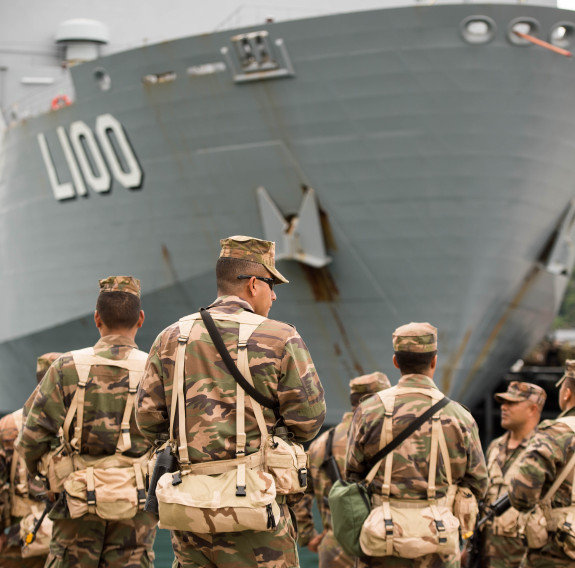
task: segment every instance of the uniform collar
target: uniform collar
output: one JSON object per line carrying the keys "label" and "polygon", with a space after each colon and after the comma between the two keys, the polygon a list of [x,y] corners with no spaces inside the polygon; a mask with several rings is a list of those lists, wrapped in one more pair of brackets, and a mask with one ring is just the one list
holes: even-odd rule
{"label": "uniform collar", "polygon": [[94,347],[98,349],[105,349],[114,346],[127,346],[137,348],[137,345],[133,339],[129,337],[121,335],[111,334],[100,338]]}
{"label": "uniform collar", "polygon": [[432,378],[419,374],[408,374],[406,375],[402,375],[398,382],[398,386],[402,387],[438,389]]}
{"label": "uniform collar", "polygon": [[568,416],[575,416],[575,407],[571,407],[571,408],[564,411],[557,417],[560,418]]}
{"label": "uniform collar", "polygon": [[208,308],[223,309],[228,313],[235,313],[241,310],[245,310],[254,313],[252,306],[246,301],[237,296],[233,295],[224,295],[217,298]]}

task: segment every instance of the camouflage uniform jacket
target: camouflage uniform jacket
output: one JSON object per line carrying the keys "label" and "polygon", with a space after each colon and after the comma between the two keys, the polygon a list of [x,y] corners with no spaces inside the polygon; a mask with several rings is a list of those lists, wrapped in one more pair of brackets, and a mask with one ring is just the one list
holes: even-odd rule
{"label": "camouflage uniform jacket", "polygon": [[[266,397],[278,401],[281,417],[298,442],[314,438],[325,418],[324,392],[307,348],[297,331],[288,324],[268,319],[255,330],[248,342],[248,359],[255,388]],[[185,352],[185,368],[186,424],[189,456],[192,463],[235,458],[236,439],[236,382],[225,366],[202,321],[198,320],[194,325]],[[177,322],[161,332],[152,346],[137,396],[136,416],[139,427],[149,441],[168,438],[172,388],[179,326]],[[217,321],[217,313],[239,313],[245,310],[253,311],[248,303],[235,296],[221,296],[210,307],[210,312],[234,361],[237,357],[238,323],[228,321]],[[255,417],[246,396],[245,430],[247,436],[246,453],[252,453],[258,450],[260,436]],[[272,410],[262,408],[267,427],[273,426],[276,420]],[[178,422],[176,418],[175,435],[178,436]]]}
{"label": "camouflage uniform jacket", "polygon": [[[469,488],[478,500],[484,496],[488,483],[486,467],[476,424],[471,414],[455,401],[451,402],[440,411],[441,422],[448,448],[454,485]],[[427,500],[427,490],[431,436],[431,421],[430,419],[402,443],[394,452],[390,496],[393,498]],[[370,460],[380,449],[380,440],[385,408],[378,396],[371,396],[360,404],[354,414],[349,434],[346,464],[346,476],[349,481],[362,481],[372,465]],[[395,399],[393,415],[393,436],[395,437],[417,417],[431,407],[431,399],[421,394],[398,394]],[[415,374],[402,376],[398,384],[402,387],[433,389],[437,388],[430,377]],[[436,481],[438,497],[444,496],[448,487],[444,464],[439,456]],[[382,464],[371,485],[374,494],[381,494],[384,468]]]}
{"label": "camouflage uniform jacket", "polygon": [[[535,434],[531,439],[525,451],[518,460],[516,473],[511,482],[510,499],[513,506],[520,511],[527,511],[533,508],[546,493],[562,469],[570,459],[575,451],[575,437],[572,430],[567,425],[555,420],[547,420],[540,423]],[[574,474],[572,471],[558,489],[552,500],[552,508],[570,506]],[[563,412],[560,416],[575,416],[575,407]]]}
{"label": "camouflage uniform jacket", "polygon": [[[18,519],[11,517],[11,505],[9,496],[10,476],[13,459],[19,459],[14,454],[14,449],[19,432],[15,414],[22,411],[17,411],[3,417],[0,421],[0,485],[3,489],[0,493],[0,534],[9,528],[7,546],[20,546],[20,539]],[[31,479],[24,479],[25,468],[16,468],[14,483],[15,487],[15,493],[20,496],[35,499],[44,491],[42,484]]]}
{"label": "camouflage uniform jacket", "polygon": [[[58,433],[63,424],[69,407],[77,389],[78,376],[71,353],[65,353],[54,362],[43,379],[28,413],[19,445],[30,471],[36,473],[38,462],[42,455],[58,444]],[[129,378],[128,371],[117,367],[98,365],[91,368],[86,388],[81,446],[83,454],[94,456],[114,455],[120,434],[120,426],[128,394]],[[95,354],[101,357],[112,359],[125,359],[136,345],[132,339],[118,335],[107,335],[99,340],[94,347]],[[138,430],[133,413],[130,419],[130,433],[132,448],[124,454],[133,457],[142,456],[151,446]],[[76,416],[70,427],[71,438],[76,422]]]}
{"label": "camouflage uniform jacket", "polygon": [[500,497],[509,491],[509,486],[508,481],[510,469],[527,446],[530,439],[535,431],[522,440],[516,448],[509,453],[507,449],[510,433],[506,432],[504,435],[493,440],[490,444],[486,453],[489,478],[489,486],[485,501],[485,505],[491,505]]}

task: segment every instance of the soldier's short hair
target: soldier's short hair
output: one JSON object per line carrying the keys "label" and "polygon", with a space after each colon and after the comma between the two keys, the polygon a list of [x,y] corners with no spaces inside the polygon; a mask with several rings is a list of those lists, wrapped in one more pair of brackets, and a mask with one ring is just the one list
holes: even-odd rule
{"label": "soldier's short hair", "polygon": [[218,291],[226,295],[234,293],[245,284],[246,280],[238,280],[238,276],[243,274],[247,275],[264,276],[266,272],[265,268],[259,263],[246,260],[227,257],[220,257],[216,264],[216,278]]}
{"label": "soldier's short hair", "polygon": [[394,352],[397,363],[402,374],[422,374],[429,369],[430,365],[437,352],[438,351],[426,352],[396,351]]}
{"label": "soldier's short hair", "polygon": [[141,307],[140,299],[132,293],[126,292],[101,292],[98,297],[96,308],[104,324],[111,329],[121,329],[130,328],[136,325],[139,318]]}

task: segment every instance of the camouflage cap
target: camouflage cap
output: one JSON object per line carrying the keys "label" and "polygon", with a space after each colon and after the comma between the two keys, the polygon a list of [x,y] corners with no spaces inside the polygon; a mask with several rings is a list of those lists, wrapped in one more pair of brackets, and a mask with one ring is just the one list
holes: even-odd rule
{"label": "camouflage cap", "polygon": [[290,282],[275,268],[275,242],[264,240],[252,237],[239,235],[241,236],[232,236],[220,241],[221,247],[220,258],[234,258],[254,262],[263,265],[272,275],[277,284]]}
{"label": "camouflage cap", "polygon": [[575,379],[575,360],[565,360],[565,372],[564,374],[555,385],[556,387],[560,387],[563,382],[568,378]]}
{"label": "camouflage cap", "polygon": [[37,358],[37,365],[36,374],[38,383],[40,382],[52,363],[63,354],[59,352],[50,352],[44,354]]}
{"label": "camouflage cap", "polygon": [[545,390],[535,384],[517,381],[513,381],[509,383],[506,393],[495,393],[494,397],[497,402],[502,403],[506,401],[513,402],[531,401],[537,404],[542,409],[546,400],[546,394]]}
{"label": "camouflage cap", "polygon": [[399,327],[393,332],[393,347],[395,352],[404,352],[427,353],[437,351],[437,328],[426,322],[420,323],[412,322]]}
{"label": "camouflage cap", "polygon": [[140,280],[130,276],[110,276],[106,278],[99,280],[100,291],[101,293],[114,292],[126,292],[134,295],[140,298]]}
{"label": "camouflage cap", "polygon": [[356,377],[349,382],[350,389],[350,393],[355,394],[361,394],[376,393],[392,386],[386,374],[378,371],[372,373]]}

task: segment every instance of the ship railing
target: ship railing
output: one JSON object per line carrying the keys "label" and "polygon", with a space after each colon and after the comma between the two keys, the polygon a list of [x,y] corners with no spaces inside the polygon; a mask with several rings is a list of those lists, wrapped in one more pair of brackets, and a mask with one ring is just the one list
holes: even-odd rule
{"label": "ship railing", "polygon": [[74,103],[75,97],[75,91],[73,83],[67,72],[62,78],[50,85],[46,85],[34,87],[34,91],[12,103],[6,108],[2,108],[3,119],[7,126],[17,124],[24,120],[31,118],[50,112],[54,112],[63,106],[67,106]]}

